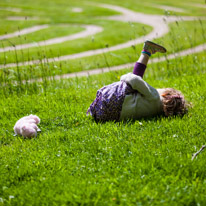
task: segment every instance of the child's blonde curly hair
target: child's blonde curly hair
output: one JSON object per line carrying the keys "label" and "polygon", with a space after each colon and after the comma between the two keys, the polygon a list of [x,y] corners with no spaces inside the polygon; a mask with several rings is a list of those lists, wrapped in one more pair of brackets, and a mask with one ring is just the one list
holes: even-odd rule
{"label": "child's blonde curly hair", "polygon": [[164,98],[162,100],[163,105],[163,109],[165,116],[180,115],[182,116],[183,115],[187,113],[188,109],[188,104],[186,102],[184,97],[181,92],[172,88],[166,88],[164,92],[160,95]]}

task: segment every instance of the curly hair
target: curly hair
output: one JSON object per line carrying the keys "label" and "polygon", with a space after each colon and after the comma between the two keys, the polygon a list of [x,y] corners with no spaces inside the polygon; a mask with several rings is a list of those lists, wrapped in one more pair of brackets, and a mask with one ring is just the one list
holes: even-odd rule
{"label": "curly hair", "polygon": [[182,116],[183,115],[188,112],[187,104],[184,98],[184,97],[181,92],[172,88],[166,88],[163,94],[160,95],[163,97],[162,104],[163,102],[163,109],[165,116],[180,115]]}

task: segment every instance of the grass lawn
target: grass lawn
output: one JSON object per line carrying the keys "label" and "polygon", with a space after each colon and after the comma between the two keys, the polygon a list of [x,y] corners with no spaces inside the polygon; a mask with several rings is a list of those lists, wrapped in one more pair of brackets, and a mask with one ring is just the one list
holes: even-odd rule
{"label": "grass lawn", "polygon": [[[167,69],[167,64],[156,64],[149,67],[145,78],[152,85],[156,87],[173,87],[181,90],[193,105],[188,114],[182,118],[169,118],[160,117],[152,119],[144,119],[133,122],[128,122],[97,124],[90,118],[85,115],[86,110],[94,98],[97,89],[104,85],[118,80],[120,75],[128,71],[114,72],[86,78],[47,82],[44,85],[40,84],[26,85],[20,91],[17,87],[12,88],[13,93],[8,96],[1,98],[1,121],[2,129],[0,134],[1,138],[1,167],[0,194],[5,204],[9,203],[21,205],[61,204],[84,205],[113,205],[118,204],[129,205],[133,204],[152,205],[164,204],[173,205],[205,205],[205,199],[205,153],[200,154],[195,160],[191,161],[192,154],[198,150],[205,142],[205,110],[206,84],[205,63],[197,64],[198,61],[203,62],[205,53],[196,55],[195,59],[188,57],[171,61],[170,64],[178,67]],[[13,126],[18,118],[31,113],[36,114],[41,118],[40,128],[42,132],[37,138],[29,140],[18,137],[13,137]]]}
{"label": "grass lawn", "polygon": [[[166,118],[162,116],[148,119],[142,119],[117,123],[111,122],[97,124],[91,117],[86,116],[87,109],[95,97],[97,90],[103,86],[119,80],[121,75],[130,72],[133,68],[86,77],[48,81],[45,76],[92,69],[109,65],[116,65],[136,61],[137,53],[143,45],[135,45],[135,48],[129,48],[94,56],[68,61],[61,64],[31,67],[27,66],[1,70],[0,79],[0,205],[145,205],[162,205],[181,206],[206,205],[206,175],[205,171],[206,157],[205,150],[192,161],[192,154],[198,151],[205,143],[206,117],[206,61],[205,52],[182,57],[159,63],[149,64],[144,79],[155,88],[172,87],[181,90],[192,106],[184,117]],[[116,14],[112,11],[94,6],[85,1],[77,1],[70,3],[64,0],[50,1],[48,6],[48,1],[27,1],[23,0],[11,1],[1,0],[0,8],[5,7],[22,8],[21,13],[16,13],[5,10],[0,11],[2,29],[0,29],[0,34],[16,32],[16,27],[24,28],[41,24],[53,24],[53,27],[27,35],[27,42],[22,38],[24,43],[39,41],[46,37],[53,38],[70,34],[82,31],[82,27],[72,27],[68,32],[64,27],[59,28],[54,24],[65,23],[94,24],[104,27],[104,31],[94,36],[99,42],[92,42],[90,37],[79,40],[79,45],[74,49],[67,52],[67,47],[72,49],[78,40],[59,45],[51,46],[50,49],[61,50],[65,54],[80,52],[92,48],[97,48],[107,43],[115,45],[129,40],[130,36],[134,34],[134,28],[146,27],[148,33],[151,28],[145,25],[123,23],[97,19],[98,16],[104,16]],[[164,44],[171,53],[205,43],[205,21],[199,22],[190,22],[174,23],[170,25],[170,33],[155,41]],[[13,136],[13,126],[18,119],[29,114],[37,114],[41,119],[40,127],[42,131],[36,138],[28,139],[18,136]],[[117,2],[113,0],[109,1],[104,0],[103,3],[109,3],[118,5],[141,12],[156,14],[163,14],[162,10],[151,6],[154,1],[141,2],[142,8],[138,2],[121,0]],[[185,3],[178,1],[163,1],[157,0],[156,4],[178,7],[186,10],[182,15],[202,16],[202,9],[191,5],[202,1],[198,0]],[[6,16],[28,15],[41,17],[40,20],[19,22],[6,20]],[[15,62],[15,56],[13,52],[6,54],[1,54],[1,65],[7,56],[8,62]],[[43,82],[36,82],[23,84],[22,80],[35,77],[44,77]],[[71,11],[76,7],[83,7],[83,13],[75,13]],[[115,31],[108,32],[113,26],[119,31],[116,38]],[[135,29],[137,35],[142,36],[142,30]],[[31,49],[36,53],[42,54],[42,50]],[[18,44],[19,38],[11,39]],[[28,58],[26,51],[24,58]]]}

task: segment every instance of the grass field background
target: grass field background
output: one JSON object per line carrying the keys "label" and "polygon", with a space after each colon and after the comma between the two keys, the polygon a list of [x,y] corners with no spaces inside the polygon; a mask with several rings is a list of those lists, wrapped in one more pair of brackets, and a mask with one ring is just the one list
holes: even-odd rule
{"label": "grass field background", "polygon": [[[174,205],[181,206],[206,205],[205,151],[198,155],[196,159],[192,161],[192,154],[196,152],[205,144],[206,86],[206,60],[205,51],[174,59],[149,65],[144,78],[148,83],[156,88],[171,87],[181,90],[192,106],[183,118],[177,117],[170,118],[160,117],[115,123],[109,122],[103,124],[94,122],[91,117],[86,116],[87,109],[95,97],[97,90],[103,86],[119,80],[121,75],[130,72],[132,68],[85,77],[49,81],[46,77],[58,74],[63,74],[135,62],[142,47],[142,43],[140,45],[102,54],[61,62],[28,66],[5,68],[0,70],[0,178],[0,205],[151,205]],[[153,29],[149,26],[137,23],[128,23],[104,19],[103,17],[118,14],[114,11],[99,7],[93,4],[100,1],[82,1],[68,2],[64,0],[52,1],[26,1],[22,0],[12,1],[1,0],[0,5],[0,35],[37,25],[49,24],[50,28],[6,40],[0,40],[0,47],[36,42],[65,35],[74,34],[84,30],[81,26],[74,26],[70,24],[89,24],[101,26],[104,30],[96,35],[72,41],[40,48],[40,47],[16,51],[0,53],[0,64],[13,63],[24,60],[48,58],[116,45],[147,34]],[[104,0],[100,3],[115,4],[141,13],[163,15],[177,15],[205,17],[205,3],[200,0],[183,2],[179,1],[155,1],[149,0],[145,2],[128,0],[124,1]],[[171,23],[169,33],[155,41],[164,45],[168,50],[168,54],[184,50],[205,43],[206,36],[205,31],[206,25],[204,20]],[[35,139],[25,139],[19,136],[14,137],[13,126],[18,119],[28,114],[37,114],[41,119],[40,127],[42,131]],[[184,12],[167,11],[156,7],[159,5],[171,6],[184,9]],[[11,16],[39,17],[35,20],[22,20],[16,21],[6,20]],[[43,77],[43,82],[37,82],[29,83],[29,80]],[[84,9],[80,13],[76,13],[71,10],[76,7]],[[22,9],[18,12],[8,11],[8,8]],[[60,27],[59,24],[68,24],[68,27]],[[195,5],[202,4],[202,8]]]}

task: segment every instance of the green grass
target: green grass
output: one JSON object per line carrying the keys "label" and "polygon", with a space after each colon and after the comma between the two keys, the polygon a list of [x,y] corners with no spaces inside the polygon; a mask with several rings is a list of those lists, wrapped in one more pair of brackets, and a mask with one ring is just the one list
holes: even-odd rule
{"label": "green grass", "polygon": [[[0,205],[127,205],[139,205],[204,206],[206,202],[205,150],[192,162],[192,154],[196,152],[205,144],[206,116],[205,103],[206,99],[206,63],[205,52],[182,57],[178,57],[172,60],[154,64],[149,64],[144,78],[148,83],[156,88],[172,87],[181,91],[192,105],[187,115],[183,117],[166,118],[162,116],[134,121],[97,123],[90,117],[86,115],[87,109],[96,96],[96,91],[103,86],[119,80],[121,75],[130,72],[133,68],[87,77],[47,81],[47,76],[122,64],[135,61],[143,45],[133,47],[103,54],[54,64],[42,64],[1,70],[0,77]],[[145,34],[142,26],[148,34],[152,29],[146,25],[117,22],[97,18],[118,13],[91,5],[86,1],[78,1],[68,2],[64,0],[52,1],[31,1],[19,0],[14,2],[1,0],[0,7],[6,7],[23,8],[20,13],[5,11],[0,11],[0,34],[11,33],[23,28],[41,24],[51,24],[50,28],[17,38],[9,39],[17,44],[21,42],[26,43],[70,34],[80,31],[81,27],[73,27],[68,31],[56,25],[62,23],[95,24],[103,27],[105,31],[94,36],[40,49],[31,49],[17,52],[19,58],[41,59],[43,57],[54,57],[58,54],[64,55],[118,44]],[[170,33],[154,41],[164,44],[168,50],[168,54],[176,52],[205,43],[205,21],[170,23]],[[36,138],[28,139],[18,136],[14,136],[13,126],[18,119],[28,114],[37,114],[41,119],[40,127],[42,131]],[[155,14],[163,14],[163,10],[151,8],[152,0],[145,2],[103,0],[102,2],[119,5],[136,11]],[[201,3],[200,0],[187,2],[158,0],[154,3],[183,8],[187,10],[184,15],[203,16],[203,8],[189,6],[190,3]],[[39,16],[40,20],[30,21],[6,21],[6,16]],[[16,55],[12,52],[1,54],[0,63],[9,62],[15,62]],[[23,79],[29,80],[37,77],[42,77],[44,82],[23,83]],[[72,13],[72,7],[83,7],[83,13]]]}
{"label": "green grass", "polygon": [[[104,21],[98,20],[100,21],[94,23],[95,25],[103,27],[104,31],[95,35],[95,37],[90,36],[85,38],[69,41],[56,45],[50,45],[46,47],[34,48],[29,48],[29,56],[27,55],[28,49],[24,51],[21,50],[19,51],[0,53],[0,61],[4,63],[5,55],[7,56],[6,63],[14,62],[17,54],[19,61],[26,61],[30,58],[35,59],[41,59],[45,57],[50,58],[63,55],[76,53],[94,49],[103,48],[107,46],[113,46],[117,44],[126,42],[130,40],[141,36],[150,32],[152,28],[145,26],[143,30],[143,24],[132,24],[133,28],[130,23],[125,23],[114,21]],[[39,53],[40,50],[44,54],[42,57]],[[45,35],[45,40],[48,37]],[[127,32],[124,31],[129,31]]]}
{"label": "green grass", "polygon": [[[49,82],[45,84],[37,83],[20,87],[13,88],[13,94],[1,98],[0,102],[2,109],[0,114],[2,129],[0,134],[1,138],[1,174],[4,178],[0,179],[0,192],[5,204],[32,205],[46,204],[51,205],[67,204],[76,205],[81,204],[96,205],[131,205],[135,204],[150,205],[194,205],[205,205],[205,173],[204,169],[205,159],[205,153],[200,154],[193,162],[190,157],[205,143],[205,109],[206,85],[204,80],[206,76],[204,53],[171,61],[172,66],[176,65],[180,67],[167,69],[167,63],[149,66],[145,80],[155,87],[173,87],[181,90],[193,105],[188,114],[182,118],[167,118],[159,117],[152,119],[144,119],[132,122],[97,124],[84,114],[94,98],[97,89],[104,85],[118,80],[119,76],[130,70],[115,72],[84,78]],[[42,131],[36,139],[26,140],[20,137],[14,137],[12,128],[16,120],[25,115],[31,113],[36,114],[41,117],[40,127]],[[9,200],[9,196],[15,197]]]}
{"label": "green grass", "polygon": [[[129,0],[127,1],[118,1],[118,2],[114,0],[104,0],[100,2],[102,2],[126,7],[127,8],[137,11],[148,14],[165,14],[165,12],[168,13],[163,9],[157,8],[151,5],[157,5],[155,6],[162,5],[174,7],[181,8],[185,10],[184,12],[179,12],[169,11],[169,14],[183,15],[194,16],[205,16],[205,8],[201,7],[196,7],[192,4],[203,4],[205,3],[201,0],[191,0],[186,2],[177,0],[172,1],[158,0],[154,1],[152,0],[148,0],[145,2]],[[98,2],[100,1],[96,0],[94,1]]]}
{"label": "green grass", "polygon": [[[48,64],[44,64],[44,68],[40,65],[36,65],[29,67],[21,67],[21,72],[22,78],[27,77],[27,79],[41,77],[43,71],[45,76],[51,76],[59,74],[69,73],[76,72],[84,70],[91,70],[91,69],[117,65],[136,61],[138,57],[138,51],[140,51],[143,45],[135,45],[137,46],[115,51],[106,53],[89,57],[78,59],[70,60],[66,62],[57,62]],[[40,59],[45,57],[50,58],[54,56],[64,55],[70,53],[77,53],[82,51],[82,49],[87,50],[91,49],[95,49],[105,47],[105,45],[111,45],[121,43],[120,40],[125,42],[131,39],[133,39],[143,34],[150,31],[146,26],[143,30],[142,25],[136,24],[129,24],[125,23],[125,27],[128,31],[128,33],[118,33],[118,36],[115,35],[116,30],[112,32],[108,33],[108,30],[116,24],[111,25],[107,31],[107,35],[101,33],[96,35],[92,41],[91,37],[86,38],[86,41],[82,40],[77,40],[75,41],[42,48],[41,53],[38,49],[36,55],[38,55]],[[176,52],[196,46],[205,42],[206,38],[205,29],[205,25],[206,21],[190,21],[184,22],[174,23],[170,24],[170,32],[163,37],[155,40],[157,42],[164,45],[168,50],[167,54]],[[17,52],[18,61],[22,61],[25,57],[27,60],[29,54],[29,59],[35,59],[35,55],[32,55],[32,50],[36,49],[29,49],[29,53],[21,51]],[[15,80],[19,76],[16,75],[18,68],[14,68],[9,70],[7,74],[8,78]],[[2,61],[10,62],[9,56],[12,56],[13,62],[16,56],[10,52],[12,55],[2,54]]]}
{"label": "green grass", "polygon": [[85,30],[79,26],[66,25],[66,24],[64,25],[59,25],[49,26],[49,28],[42,29],[42,30],[31,33],[26,35],[22,35],[14,38],[10,38],[5,40],[2,40],[1,43],[0,47],[4,47],[22,44],[37,42],[46,40],[48,39],[60,37],[70,35]]}

